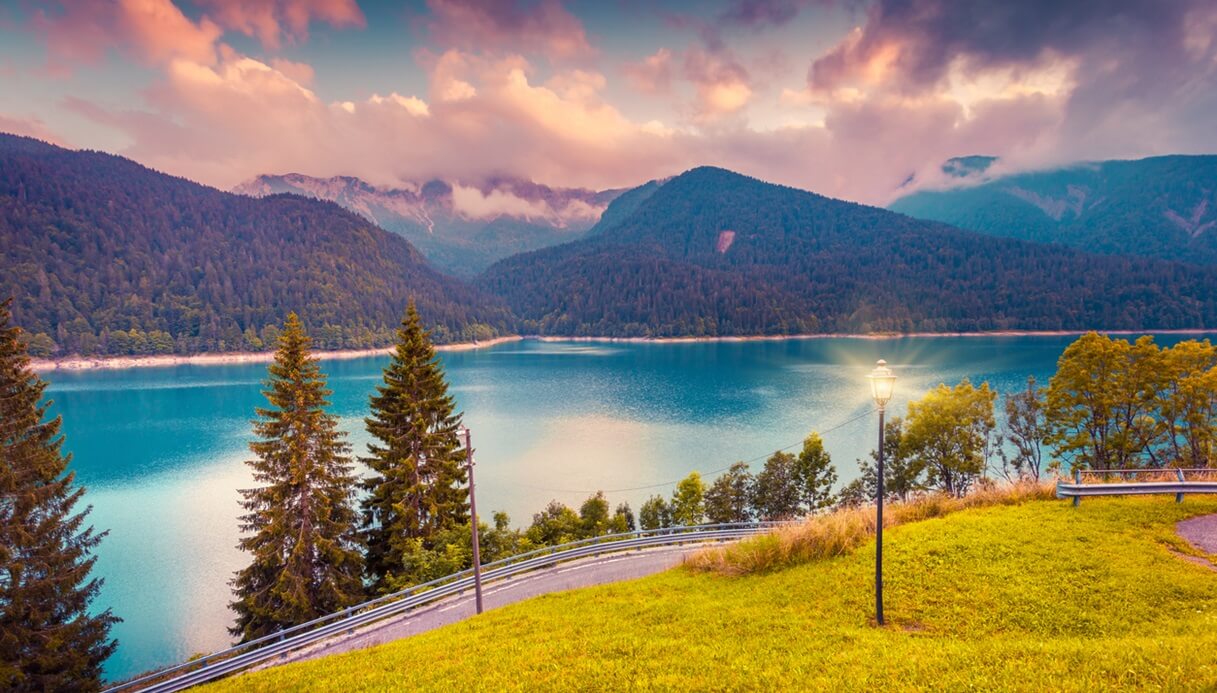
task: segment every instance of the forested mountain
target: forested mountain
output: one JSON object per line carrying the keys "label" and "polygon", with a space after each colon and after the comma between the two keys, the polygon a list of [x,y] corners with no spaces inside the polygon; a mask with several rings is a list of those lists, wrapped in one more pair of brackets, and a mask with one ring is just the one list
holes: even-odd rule
{"label": "forested mountain", "polygon": [[182,353],[268,348],[288,312],[298,311],[321,349],[388,345],[411,297],[440,342],[486,336],[510,329],[511,315],[501,302],[435,271],[405,239],[383,230],[335,204],[291,195],[276,195],[261,199],[227,193],[150,170],[124,158],[97,152],[70,151],[27,138],[0,134],[0,296],[14,296],[13,320],[34,335],[31,347],[36,355]]}
{"label": "forested mountain", "polygon": [[[975,186],[913,193],[889,205],[892,210],[989,234],[1035,241],[1063,243],[1093,252],[1140,255],[1212,264],[1217,262],[1217,156],[1164,156],[1131,161],[1107,161],[1054,170],[1003,176]],[[968,157],[977,161],[989,157]]]}
{"label": "forested mountain", "polygon": [[579,239],[596,223],[607,204],[622,191],[553,188],[517,178],[499,176],[474,185],[436,180],[396,188],[378,187],[354,177],[317,178],[298,174],[262,175],[235,188],[234,192],[256,196],[287,192],[332,201],[411,241],[438,269],[457,276],[472,277],[497,260],[518,253]]}
{"label": "forested mountain", "polygon": [[775,334],[803,332],[936,331],[1012,329],[1157,329],[1217,326],[1217,274],[1195,266],[1157,260],[1093,255],[1062,247],[992,237],[763,182],[720,169],[699,167],[663,184],[610,228],[575,242],[509,258],[492,266],[479,279],[479,285],[504,297],[522,319],[525,332],[560,335],[653,336]]}

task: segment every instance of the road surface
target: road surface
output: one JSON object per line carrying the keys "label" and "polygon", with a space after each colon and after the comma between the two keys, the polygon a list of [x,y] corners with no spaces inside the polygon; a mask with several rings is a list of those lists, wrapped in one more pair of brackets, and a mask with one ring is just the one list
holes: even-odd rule
{"label": "road surface", "polygon": [[[483,602],[486,611],[545,594],[638,578],[664,571],[680,564],[684,556],[710,546],[711,541],[692,545],[660,547],[576,560],[533,571],[484,585]],[[472,590],[356,630],[352,633],[332,638],[297,650],[258,666],[254,670],[291,662],[311,659],[374,646],[414,635],[475,616],[474,594]]]}

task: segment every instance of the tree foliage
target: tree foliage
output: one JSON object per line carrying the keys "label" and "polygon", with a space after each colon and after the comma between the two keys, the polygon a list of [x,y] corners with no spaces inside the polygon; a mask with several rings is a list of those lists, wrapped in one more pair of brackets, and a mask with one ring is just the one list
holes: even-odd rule
{"label": "tree foliage", "polygon": [[[436,354],[414,304],[410,303],[399,329],[397,343],[389,364],[384,368],[383,382],[370,399],[371,415],[364,421],[373,440],[363,461],[373,473],[363,482],[367,493],[362,503],[364,534],[367,547],[367,571],[374,590],[384,590],[395,574],[410,575],[411,555],[434,547],[431,540],[436,534],[468,523],[469,504],[465,463],[466,454],[458,437],[459,418]],[[391,581],[399,583],[404,579],[400,576]]]}
{"label": "tree foliage", "polygon": [[752,496],[756,516],[763,520],[782,520],[791,519],[802,514],[800,481],[797,466],[797,459],[795,455],[778,451],[767,459],[762,470],[756,476]]}
{"label": "tree foliage", "polygon": [[799,490],[801,510],[805,512],[813,512],[830,507],[835,503],[834,488],[838,480],[837,472],[819,434],[813,431],[804,441],[803,446],[795,462],[795,473]]}
{"label": "tree foliage", "polygon": [[1092,255],[1059,246],[992,237],[766,183],[716,168],[696,168],[661,185],[631,210],[615,213],[613,207],[630,199],[625,194],[609,207],[614,224],[581,240],[505,259],[488,268],[477,284],[504,298],[522,321],[523,332],[567,336],[712,336],[808,332],[969,331],[1008,329],[1162,329],[1217,325],[1217,274],[1195,266],[1158,260]]}
{"label": "tree foliage", "polygon": [[316,359],[310,355],[310,341],[293,312],[287,317],[263,393],[271,406],[258,409],[253,428],[258,439],[249,445],[255,457],[247,462],[259,487],[241,490],[243,509],[240,548],[252,556],[251,564],[238,572],[232,581],[237,622],[229,631],[243,640],[254,639],[358,603],[363,597],[362,573],[363,567],[354,502],[356,483],[347,445],[336,418],[325,411],[330,393]]}
{"label": "tree foliage", "polygon": [[705,492],[705,486],[699,473],[694,471],[678,483],[672,497],[670,505],[671,521],[675,526],[693,526],[703,523],[705,512],[704,496]]}
{"label": "tree foliage", "polygon": [[512,318],[503,304],[433,270],[408,242],[331,203],[286,194],[259,199],[223,192],[144,168],[126,159],[97,152],[70,151],[22,137],[0,134],[0,295],[12,295],[14,320],[30,332],[35,355],[151,354],[274,349],[273,326],[282,323],[290,306],[296,309],[320,349],[361,348],[389,345],[401,306],[412,296],[440,342],[483,338],[510,330]]}
{"label": "tree foliage", "polygon": [[90,509],[76,509],[85,491],[74,484],[74,474],[67,471],[71,457],[62,452],[61,418],[47,419],[50,402],[42,401],[46,384],[29,369],[29,358],[20,339],[21,331],[12,325],[8,301],[0,302],[0,688],[10,691],[84,691],[100,689],[103,662],[118,646],[109,636],[110,627],[118,620],[109,609],[90,614],[90,605],[97,595],[103,581],[89,576],[97,557],[91,554],[105,535],[84,524]]}
{"label": "tree foliage", "polygon": [[1003,475],[1011,482],[1020,479],[1039,480],[1046,467],[1047,439],[1050,433],[1045,413],[1045,389],[1038,386],[1035,378],[1031,375],[1024,390],[1006,395],[1004,399],[1004,414],[1002,422],[1002,430],[997,446]]}
{"label": "tree foliage", "polygon": [[900,445],[902,453],[910,458],[916,466],[925,471],[927,484],[950,495],[958,497],[965,495],[972,485],[986,470],[995,427],[994,406],[996,395],[985,382],[977,388],[966,379],[952,388],[942,383],[917,401],[910,402]]}
{"label": "tree foliage", "polygon": [[715,479],[705,494],[705,508],[707,519],[710,523],[731,523],[751,521],[754,515],[752,504],[752,488],[755,480],[744,462],[736,462],[724,473]]}

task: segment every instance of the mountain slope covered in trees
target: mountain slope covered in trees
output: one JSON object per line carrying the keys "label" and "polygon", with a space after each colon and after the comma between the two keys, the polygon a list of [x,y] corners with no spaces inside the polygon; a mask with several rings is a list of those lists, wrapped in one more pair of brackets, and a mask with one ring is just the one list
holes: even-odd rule
{"label": "mountain slope covered in trees", "polygon": [[1044,242],[1057,242],[1093,252],[1138,255],[1210,264],[1217,263],[1217,156],[1165,156],[1132,161],[1108,161],[1053,170],[1004,176],[975,186],[913,193],[890,204],[890,209],[919,218],[938,221],[992,235]]}
{"label": "mountain slope covered in trees", "polygon": [[612,227],[575,242],[509,258],[492,266],[479,279],[479,285],[505,298],[523,321],[524,332],[558,335],[648,336],[782,334],[802,332],[965,331],[1004,329],[1160,329],[1217,326],[1217,275],[1198,267],[1156,260],[1092,255],[1062,247],[992,237],[763,182],[720,169],[698,167],[659,186]]}
{"label": "mountain slope covered in trees", "polygon": [[0,134],[0,296],[14,296],[14,321],[32,334],[31,349],[36,355],[184,353],[271,348],[279,325],[291,310],[299,313],[321,349],[387,345],[410,297],[440,342],[488,336],[510,329],[513,319],[501,302],[435,271],[405,239],[383,230],[333,203],[284,194],[258,199],[223,192],[150,170],[124,158],[97,152],[70,151],[27,138]]}

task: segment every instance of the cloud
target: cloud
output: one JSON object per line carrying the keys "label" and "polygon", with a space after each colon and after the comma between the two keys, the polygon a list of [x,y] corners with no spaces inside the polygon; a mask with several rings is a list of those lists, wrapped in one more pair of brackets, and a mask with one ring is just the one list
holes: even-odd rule
{"label": "cloud", "polygon": [[806,99],[830,111],[861,102],[883,103],[898,100],[908,104],[946,98],[963,105],[965,120],[972,115],[973,105],[1040,95],[1060,108],[1051,130],[1041,134],[1034,149],[1020,148],[1003,157],[1031,166],[1057,164],[1079,159],[1145,155],[1170,151],[1203,151],[1217,146],[1217,133],[1208,124],[1217,93],[1216,45],[1212,38],[1217,27],[1217,7],[1203,0],[1161,3],[1126,0],[1090,2],[971,0],[962,3],[943,0],[876,0],[866,12],[864,25],[856,28],[827,53],[815,59],[808,70]]}
{"label": "cloud", "polygon": [[185,58],[209,65],[215,61],[215,44],[223,32],[219,26],[205,17],[196,22],[187,17],[171,0],[117,0],[113,2],[96,2],[92,0],[61,0],[36,11],[32,17],[32,26],[44,36],[51,68],[62,72],[74,63],[96,63],[111,49],[120,49],[149,64],[162,64],[175,58]]}
{"label": "cloud", "polygon": [[581,22],[556,0],[540,0],[536,3],[513,0],[499,0],[488,2],[477,0],[426,0],[430,15],[423,23],[432,42],[444,48],[491,53],[523,52],[544,55],[552,61],[563,61],[591,56],[594,52]]}
{"label": "cloud", "polygon": [[723,25],[734,25],[755,28],[766,26],[782,26],[794,19],[803,3],[798,0],[732,0],[718,17],[718,22]]}
{"label": "cloud", "polygon": [[281,45],[283,39],[300,40],[307,38],[310,23],[315,20],[325,22],[336,27],[362,27],[366,25],[366,21],[355,0],[197,0],[214,20],[226,28],[258,38],[264,47],[270,50],[277,50]]}
{"label": "cloud", "polygon": [[671,89],[672,81],[672,53],[666,48],[661,47],[653,54],[637,62],[629,63],[623,66],[622,71],[629,82],[638,90],[647,94],[654,94],[665,93]]}
{"label": "cloud", "polygon": [[697,96],[696,105],[696,119],[704,122],[722,116],[737,113],[747,105],[752,96],[752,89],[747,71],[725,52],[710,52],[693,48],[685,52],[684,74],[695,86]]}
{"label": "cloud", "polygon": [[545,199],[527,199],[510,190],[495,188],[484,191],[478,187],[455,184],[453,188],[453,207],[457,213],[472,219],[491,219],[503,215],[532,220],[544,220],[561,227],[573,221],[587,222],[597,219],[603,211],[604,206],[594,206],[581,199],[566,200],[555,206]]}
{"label": "cloud", "polygon": [[40,119],[33,117],[19,117],[0,114],[0,132],[30,137],[60,146],[70,146],[59,137]]}
{"label": "cloud", "polygon": [[208,66],[216,63],[221,39],[226,30],[235,30],[258,38],[267,49],[278,49],[283,39],[304,40],[311,21],[324,21],[336,26],[364,26],[364,18],[354,0],[199,0],[205,12],[198,20],[191,19],[171,0],[58,0],[36,10],[31,16],[31,26],[45,38],[50,68],[57,73],[67,72],[74,64],[96,64],[111,50],[119,50],[149,65],[162,65],[179,58]]}

